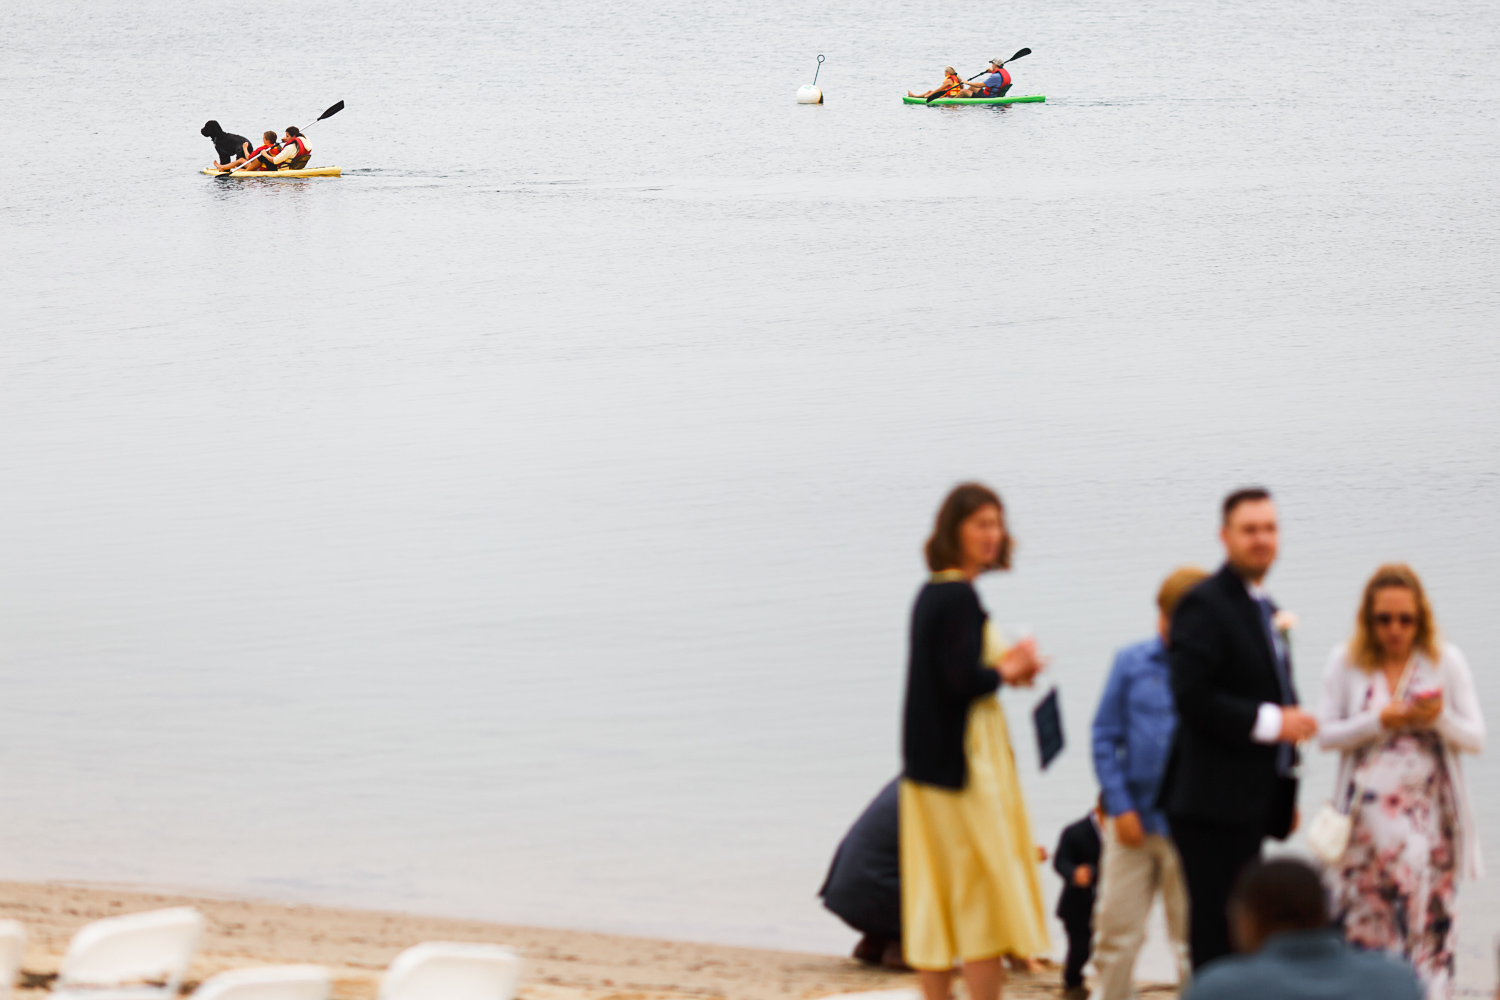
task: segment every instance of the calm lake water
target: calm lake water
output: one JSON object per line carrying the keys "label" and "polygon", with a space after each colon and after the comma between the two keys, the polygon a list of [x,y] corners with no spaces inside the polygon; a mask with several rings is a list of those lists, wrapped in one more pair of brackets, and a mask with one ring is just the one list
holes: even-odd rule
{"label": "calm lake water", "polygon": [[[1427,577],[1446,633],[1469,653],[1492,724],[1500,724],[1495,568],[1500,562],[1500,186],[1500,25],[1487,2],[1083,2],[968,9],[937,3],[427,2],[14,0],[0,7],[0,116],[11,142],[0,164],[0,875],[137,882],[834,952],[853,937],[812,898],[837,839],[896,768],[906,614],[923,574],[918,549],[938,499],[959,478],[980,477],[1003,491],[1020,545],[1015,573],[983,584],[995,620],[1029,625],[1053,653],[1072,745],[1050,772],[1038,772],[1024,694],[1006,696],[1038,837],[1049,845],[1095,794],[1083,740],[1112,649],[1150,632],[1156,582],[1177,563],[1216,563],[1215,503],[1230,486],[1263,481],[1282,501],[1285,552],[1270,589],[1304,621],[1295,641],[1303,697],[1316,701],[1323,656],[1348,629],[1359,585],[1380,560],[1408,559]],[[305,122],[340,98],[348,110],[310,130],[315,163],[343,165],[341,180],[236,183],[203,178],[205,118],[245,135]],[[899,95],[1028,45],[1013,92],[1047,94],[1046,105],[945,109],[902,106]],[[1462,981],[1472,990],[1494,982],[1495,878],[1462,887]],[[1469,764],[1491,867],[1500,863],[1500,754]],[[1306,812],[1329,791],[1333,761],[1316,759],[1303,797]],[[793,104],[822,51],[826,106]]]}

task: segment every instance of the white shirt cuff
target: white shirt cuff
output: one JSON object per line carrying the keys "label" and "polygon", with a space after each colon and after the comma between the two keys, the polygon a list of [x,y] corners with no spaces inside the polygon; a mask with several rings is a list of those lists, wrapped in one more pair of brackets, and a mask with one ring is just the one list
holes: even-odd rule
{"label": "white shirt cuff", "polygon": [[1251,739],[1255,742],[1263,744],[1273,744],[1279,742],[1283,720],[1281,707],[1272,703],[1262,703],[1259,707],[1254,725],[1251,734]]}

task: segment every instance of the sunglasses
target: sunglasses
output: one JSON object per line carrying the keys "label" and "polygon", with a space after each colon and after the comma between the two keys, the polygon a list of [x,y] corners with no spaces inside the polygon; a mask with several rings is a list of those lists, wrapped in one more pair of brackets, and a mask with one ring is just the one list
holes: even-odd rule
{"label": "sunglasses", "polygon": [[1405,628],[1416,624],[1416,616],[1408,613],[1397,614],[1385,613],[1374,614],[1374,621],[1380,626],[1388,626],[1396,622]]}

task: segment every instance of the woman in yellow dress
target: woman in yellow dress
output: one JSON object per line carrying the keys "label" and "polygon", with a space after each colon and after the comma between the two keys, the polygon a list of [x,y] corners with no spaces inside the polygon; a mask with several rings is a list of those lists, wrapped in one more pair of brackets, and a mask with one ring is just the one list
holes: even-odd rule
{"label": "woman in yellow dress", "polygon": [[970,483],[955,488],[942,505],[925,551],[932,577],[919,594],[912,616],[903,734],[904,771],[899,790],[903,947],[906,963],[917,969],[925,1000],[948,1000],[954,964],[959,961],[972,1000],[999,1000],[1003,974],[1001,955],[1040,955],[1048,949],[1045,915],[1033,843],[1003,714],[995,694],[1001,683],[1028,686],[1043,664],[1031,639],[986,656],[987,617],[972,582],[983,572],[1008,568],[1011,545],[1000,498],[985,486]]}

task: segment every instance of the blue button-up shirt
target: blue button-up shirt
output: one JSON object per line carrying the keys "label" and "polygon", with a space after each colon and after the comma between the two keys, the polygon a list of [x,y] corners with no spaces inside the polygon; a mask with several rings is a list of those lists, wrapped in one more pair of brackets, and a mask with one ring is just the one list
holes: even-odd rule
{"label": "blue button-up shirt", "polygon": [[1093,763],[1109,816],[1136,811],[1147,833],[1167,834],[1166,815],[1154,805],[1176,726],[1176,715],[1170,684],[1167,650],[1162,640],[1157,637],[1121,649],[1117,654],[1092,724]]}

